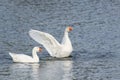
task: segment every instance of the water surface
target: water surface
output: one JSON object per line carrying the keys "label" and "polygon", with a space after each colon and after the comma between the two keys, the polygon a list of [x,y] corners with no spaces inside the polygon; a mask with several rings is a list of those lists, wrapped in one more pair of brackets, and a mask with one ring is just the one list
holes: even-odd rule
{"label": "water surface", "polygon": [[[120,23],[120,0],[0,0],[0,79],[3,80],[59,80],[120,80]],[[64,30],[68,25],[73,26],[74,30],[69,33],[73,46],[74,50],[71,55],[73,56],[69,58],[58,59],[50,57],[47,51],[39,44],[33,40],[29,37],[28,32],[31,29],[35,29],[47,32],[53,35],[60,42],[61,42],[63,35]],[[22,64],[24,63],[13,63],[11,58],[8,54],[8,52],[23,53],[31,56],[31,51],[34,46],[41,46],[43,50],[42,54],[38,54],[40,58],[40,63],[34,63],[32,64],[28,63]]]}

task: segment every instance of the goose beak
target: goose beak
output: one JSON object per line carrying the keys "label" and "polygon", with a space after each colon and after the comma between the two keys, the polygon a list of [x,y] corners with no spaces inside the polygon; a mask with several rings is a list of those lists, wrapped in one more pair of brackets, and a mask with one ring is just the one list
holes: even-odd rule
{"label": "goose beak", "polygon": [[70,26],[71,27],[67,27],[69,28],[69,32],[73,30],[74,29]]}
{"label": "goose beak", "polygon": [[42,48],[39,48],[39,52],[42,52]]}

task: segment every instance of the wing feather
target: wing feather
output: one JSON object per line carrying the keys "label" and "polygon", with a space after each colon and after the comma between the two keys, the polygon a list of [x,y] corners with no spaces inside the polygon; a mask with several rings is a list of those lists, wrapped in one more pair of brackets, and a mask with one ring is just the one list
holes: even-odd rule
{"label": "wing feather", "polygon": [[37,42],[43,45],[50,54],[52,57],[55,53],[56,54],[57,51],[61,48],[61,44],[51,35],[47,33],[41,31],[35,30],[33,30],[33,29],[29,31],[29,35]]}

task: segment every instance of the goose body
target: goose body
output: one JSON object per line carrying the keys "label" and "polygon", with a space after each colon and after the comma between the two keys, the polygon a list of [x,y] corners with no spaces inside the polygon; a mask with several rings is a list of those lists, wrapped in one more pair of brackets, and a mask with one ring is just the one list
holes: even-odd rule
{"label": "goose body", "polygon": [[72,27],[67,27],[65,30],[63,39],[61,44],[51,35],[48,33],[36,30],[31,29],[29,32],[30,37],[34,39],[35,41],[43,45],[46,49],[50,55],[50,56],[59,58],[71,56],[70,55],[73,49],[72,46],[71,41],[70,41],[68,33],[72,30]]}
{"label": "goose body", "polygon": [[37,54],[37,52],[41,52],[41,48],[37,47],[34,47],[32,51],[32,57],[24,54],[18,54],[9,52],[9,54],[12,58],[13,62],[31,62],[29,63],[35,62],[39,62],[39,58]]}

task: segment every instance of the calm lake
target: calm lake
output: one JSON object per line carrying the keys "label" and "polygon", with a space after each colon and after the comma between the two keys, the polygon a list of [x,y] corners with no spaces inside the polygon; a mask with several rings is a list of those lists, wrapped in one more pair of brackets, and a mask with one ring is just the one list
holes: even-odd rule
{"label": "calm lake", "polygon": [[[120,80],[120,0],[0,0],[0,80]],[[33,40],[28,34],[30,29],[35,29],[49,33],[55,37],[60,43],[64,33],[64,31],[67,26],[73,26],[74,30],[68,34],[71,40],[74,50],[71,55],[73,57],[59,59],[50,57],[50,56],[44,47],[38,43]],[[23,53],[31,56],[31,51],[34,46],[39,46],[43,48],[42,54],[38,54],[40,59],[40,63],[13,63],[12,59],[8,53],[13,52],[19,54]]]}

